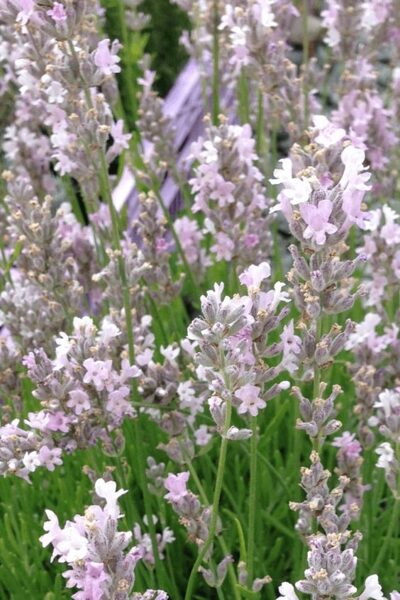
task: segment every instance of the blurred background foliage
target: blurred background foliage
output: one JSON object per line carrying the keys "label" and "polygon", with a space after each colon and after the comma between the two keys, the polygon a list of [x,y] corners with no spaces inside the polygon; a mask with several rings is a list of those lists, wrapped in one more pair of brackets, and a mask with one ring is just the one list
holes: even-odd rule
{"label": "blurred background foliage", "polygon": [[110,39],[117,39],[122,43],[123,47],[120,52],[122,71],[117,77],[121,96],[120,116],[124,116],[130,130],[134,130],[137,116],[137,79],[140,75],[140,69],[139,64],[145,52],[151,56],[151,67],[157,74],[155,89],[164,97],[173,85],[176,77],[188,58],[184,48],[179,41],[183,31],[190,28],[189,20],[186,14],[176,5],[167,0],[145,0],[138,5],[137,10],[149,17],[147,26],[142,31],[134,31],[129,28],[125,11],[128,7],[123,0],[101,0],[102,4],[105,9],[105,32]]}
{"label": "blurred background foliage", "polygon": [[151,16],[151,22],[149,26],[146,30],[148,34],[148,40],[146,49],[153,57],[152,68],[158,73],[157,86],[160,94],[165,95],[173,84],[177,75],[187,60],[187,55],[183,47],[179,42],[179,38],[184,30],[189,30],[190,24],[187,15],[177,6],[169,2],[169,0],[144,0],[140,6],[141,10]]}

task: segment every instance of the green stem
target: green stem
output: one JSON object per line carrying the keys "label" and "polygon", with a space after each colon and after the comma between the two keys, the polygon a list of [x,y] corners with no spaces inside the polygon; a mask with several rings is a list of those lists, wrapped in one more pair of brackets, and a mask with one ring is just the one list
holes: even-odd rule
{"label": "green stem", "polygon": [[160,329],[161,335],[163,339],[163,344],[168,345],[168,337],[166,333],[162,317],[161,317],[157,304],[152,296],[150,291],[149,291],[147,296],[149,303],[150,306],[154,314]]}
{"label": "green stem", "polygon": [[[194,467],[190,457],[185,455],[185,461],[187,465],[192,478],[194,481],[200,495],[200,497],[204,505],[209,506],[210,504],[208,497]],[[232,589],[235,600],[240,600],[240,594],[237,588],[237,581],[234,569],[231,563],[228,567],[228,575],[231,582]],[[230,553],[224,539],[221,534],[218,539],[223,553],[226,556]],[[184,446],[181,446],[182,451]]]}
{"label": "green stem", "polygon": [[0,250],[3,264],[4,278],[5,282],[7,279],[9,283],[13,286],[14,286],[10,273],[10,270],[12,265],[8,263],[7,258],[5,252],[4,245],[2,239],[0,239]]}
{"label": "green stem", "polygon": [[[277,124],[273,123],[271,134],[270,150],[271,158],[271,164],[274,166],[271,170],[271,175],[273,170],[276,167],[278,159],[278,142],[277,138],[278,134]],[[272,192],[274,199],[276,196],[276,186],[272,186]]]}
{"label": "green stem", "polygon": [[[129,107],[132,111],[132,117],[136,119],[137,111],[137,100],[135,87],[133,84],[133,76],[132,69],[129,69],[130,65],[130,61],[126,57],[130,49],[129,31],[127,25],[127,17],[125,11],[125,4],[122,0],[118,0],[118,14],[122,37],[122,55],[123,67],[121,75],[124,79],[129,98]],[[125,110],[121,99],[120,100],[122,110]]]}
{"label": "green stem", "polygon": [[[313,398],[318,398],[320,390],[321,377],[320,368],[316,362],[314,362],[314,369],[313,392]],[[322,336],[323,328],[322,316],[320,315],[317,321],[316,328],[316,344],[318,344]]]}
{"label": "green stem", "polygon": [[217,126],[219,119],[219,50],[219,31],[218,29],[219,23],[218,0],[214,0],[213,5],[213,65],[212,88],[212,119],[213,125]]}
{"label": "green stem", "polygon": [[75,66],[77,70],[78,74],[79,81],[81,82],[83,91],[85,96],[86,102],[89,108],[93,108],[93,104],[88,84],[87,84],[86,80],[82,74],[80,68],[79,58],[76,52],[76,50],[72,39],[68,39],[68,46],[72,57],[75,62]]}
{"label": "green stem", "polygon": [[258,443],[257,426],[257,417],[251,417],[251,424],[252,436],[250,442],[250,477],[249,500],[248,534],[247,555],[248,587],[251,588],[254,578],[254,566],[255,544],[255,528],[257,505],[257,447]]}
{"label": "green stem", "polygon": [[[318,364],[315,361],[314,364],[313,397],[313,401],[319,397],[320,390],[321,376],[320,368]],[[316,326],[316,345],[320,341],[323,329],[323,318],[321,314],[318,318]],[[321,445],[321,440],[319,434],[317,437],[312,439],[313,445],[314,450],[319,453]]]}
{"label": "green stem", "polygon": [[[164,216],[168,224],[169,229],[173,237],[176,247],[181,259],[187,276],[192,286],[195,293],[196,298],[199,298],[201,295],[201,291],[198,286],[189,264],[187,260],[186,256],[181,244],[178,236],[176,233],[171,215],[168,209],[165,205],[162,197],[158,189],[158,185],[153,185],[153,192],[157,199],[162,210]],[[151,182],[154,184],[154,181]]]}
{"label": "green stem", "polygon": [[171,171],[173,178],[178,186],[182,194],[184,202],[184,207],[190,214],[192,203],[192,199],[190,190],[187,182],[183,179],[173,161],[168,165]]}
{"label": "green stem", "polygon": [[264,135],[264,118],[263,95],[261,90],[259,88],[257,98],[257,110],[256,133],[256,152],[263,166],[263,172],[265,172],[264,164],[265,160]]}
{"label": "green stem", "polygon": [[225,469],[228,441],[226,435],[231,423],[232,406],[230,398],[226,403],[226,412],[222,436],[215,487],[212,508],[212,515],[210,524],[208,537],[199,553],[191,571],[185,595],[185,600],[191,600],[193,595],[194,587],[198,569],[212,544],[215,536],[218,518],[219,506]]}
{"label": "green stem", "polygon": [[309,116],[308,89],[308,79],[309,47],[309,34],[308,23],[309,13],[308,0],[303,0],[302,18],[303,34],[303,84],[304,106],[304,127],[306,130],[308,126]]}
{"label": "green stem", "polygon": [[370,573],[379,573],[379,569],[386,555],[393,538],[394,531],[399,519],[400,499],[396,499],[395,502],[394,509],[393,507],[391,518],[385,540],[381,547],[377,557]]}
{"label": "green stem", "polygon": [[249,89],[246,73],[244,68],[242,68],[239,78],[238,88],[239,104],[239,112],[240,120],[243,125],[250,122]]}

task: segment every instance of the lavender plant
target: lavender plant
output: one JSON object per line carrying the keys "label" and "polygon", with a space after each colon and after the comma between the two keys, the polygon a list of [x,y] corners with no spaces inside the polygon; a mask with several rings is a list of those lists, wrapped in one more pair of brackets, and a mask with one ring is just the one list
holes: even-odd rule
{"label": "lavender plant", "polygon": [[143,49],[148,18],[140,12],[140,3],[87,0],[0,0],[1,162],[0,203],[0,599],[191,600],[195,598],[293,600],[309,596],[314,600],[399,600],[400,423],[399,298],[400,246],[398,161],[399,11],[395,0],[382,2],[242,0],[174,0],[188,14],[192,28],[181,39],[192,60],[200,102],[189,104],[194,131],[183,132],[185,116],[171,117],[171,95],[166,102],[155,91],[156,76]]}

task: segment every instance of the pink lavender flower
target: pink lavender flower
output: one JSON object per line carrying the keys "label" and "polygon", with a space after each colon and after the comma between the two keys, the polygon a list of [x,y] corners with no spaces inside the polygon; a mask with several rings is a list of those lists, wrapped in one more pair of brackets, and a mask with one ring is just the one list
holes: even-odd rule
{"label": "pink lavender flower", "polygon": [[[75,587],[79,590],[72,596],[77,600],[100,600],[104,598],[118,598],[128,600],[135,580],[135,569],[137,562],[143,558],[144,550],[136,545],[125,551],[132,539],[132,532],[118,532],[118,522],[121,517],[117,499],[126,491],[116,489],[116,482],[100,479],[95,482],[96,495],[106,501],[104,508],[98,504],[87,507],[84,516],[76,515],[72,521],[67,521],[64,527],[60,527],[57,516],[51,510],[45,510],[48,520],[44,525],[45,534],[39,539],[44,547],[51,544],[53,548],[52,560],[57,557],[60,563],[67,563],[70,568],[63,575],[67,580],[67,588]],[[149,597],[168,598],[164,593],[147,590],[141,598]]]}
{"label": "pink lavender flower", "polygon": [[251,384],[246,384],[240,388],[235,392],[235,396],[241,401],[241,403],[238,408],[238,413],[241,414],[249,413],[253,417],[257,416],[259,409],[262,409],[266,407],[266,403],[260,396],[260,388]]}
{"label": "pink lavender flower", "polygon": [[58,22],[65,22],[67,19],[67,14],[64,5],[58,2],[54,2],[53,7],[45,13],[49,16],[57,23]]}
{"label": "pink lavender flower", "polygon": [[333,207],[331,200],[326,199],[319,202],[317,206],[307,203],[300,204],[300,213],[307,226],[303,234],[305,239],[310,239],[318,245],[323,245],[326,241],[326,235],[336,233],[337,227],[329,222]]}
{"label": "pink lavender flower", "polygon": [[323,25],[326,30],[325,42],[332,48],[336,47],[340,44],[341,38],[340,32],[338,28],[338,19],[339,15],[342,10],[341,6],[337,0],[327,0],[327,8],[321,12],[321,14]]}
{"label": "pink lavender flower", "polygon": [[347,350],[355,348],[364,344],[367,348],[373,352],[379,352],[385,348],[389,341],[385,336],[377,336],[376,327],[381,323],[382,319],[377,313],[369,313],[365,316],[364,320],[356,324],[354,332],[350,334],[349,338],[345,346]]}
{"label": "pink lavender flower", "polygon": [[252,11],[255,18],[263,27],[269,28],[273,28],[278,26],[275,16],[272,10],[272,5],[276,3],[276,0],[257,0],[252,7]]}
{"label": "pink lavender flower", "polygon": [[35,450],[31,452],[25,453],[24,457],[23,457],[22,461],[27,470],[31,472],[35,471],[37,467],[41,464],[38,454]]}
{"label": "pink lavender flower", "polygon": [[[270,183],[273,185],[278,185],[282,184],[284,187],[282,193],[285,199],[289,200],[292,205],[300,204],[308,201],[312,191],[311,185],[307,179],[303,177],[301,178],[293,177],[293,166],[290,158],[285,158],[278,161],[282,164],[282,169],[275,169],[273,173],[274,178],[270,179]],[[281,209],[279,204],[273,207],[270,211],[275,211]]]}
{"label": "pink lavender flower", "polygon": [[374,2],[370,0],[365,0],[362,4],[362,8],[363,10],[361,23],[363,28],[369,32],[383,23],[390,15],[391,10],[393,6],[393,0],[382,0],[378,3]]}
{"label": "pink lavender flower", "polygon": [[97,495],[101,498],[106,500],[107,509],[112,515],[119,516],[118,504],[117,502],[119,497],[127,493],[128,490],[118,490],[117,492],[117,487],[115,481],[106,481],[101,478],[96,481],[95,486],[95,491]]}
{"label": "pink lavender flower", "polygon": [[121,386],[120,388],[116,389],[109,393],[108,398],[106,405],[107,410],[111,413],[115,414],[117,417],[122,418],[124,415],[133,414],[133,410],[130,404],[129,400],[130,388],[126,386]]}
{"label": "pink lavender flower", "polygon": [[258,265],[250,265],[239,277],[240,282],[244,285],[250,290],[252,288],[259,290],[261,283],[271,275],[271,269],[269,263],[263,262]]}
{"label": "pink lavender flower", "polygon": [[170,473],[163,483],[168,492],[164,497],[168,500],[174,502],[178,502],[187,495],[187,483],[190,476],[190,472],[182,472],[176,475]]}
{"label": "pink lavender flower", "polygon": [[260,309],[270,312],[274,311],[281,301],[286,303],[290,302],[290,298],[288,292],[283,291],[285,284],[279,281],[274,284],[274,289],[267,292],[260,292],[259,297],[259,301],[258,305]]}
{"label": "pink lavender flower", "polygon": [[61,532],[57,515],[52,511],[46,508],[45,512],[48,519],[44,524],[43,528],[48,533],[46,533],[38,539],[44,547],[54,543],[60,535],[60,531]]}
{"label": "pink lavender flower", "polygon": [[50,104],[62,104],[67,93],[65,87],[59,82],[51,78],[49,75],[45,74],[41,79],[41,83],[45,86],[44,89]]}
{"label": "pink lavender flower", "polygon": [[319,133],[313,140],[324,147],[328,147],[336,144],[342,140],[346,135],[346,133],[344,129],[337,126],[332,123],[323,115],[315,115],[312,119],[315,126]]}
{"label": "pink lavender flower", "polygon": [[40,461],[40,465],[45,467],[50,471],[54,471],[56,466],[62,465],[61,453],[62,455],[62,450],[59,448],[50,448],[45,445],[40,448],[38,455]]}
{"label": "pink lavender flower", "polygon": [[398,390],[389,390],[387,389],[382,391],[379,395],[379,400],[374,403],[374,407],[382,410],[383,413],[386,419],[398,412],[400,417],[400,396]]}
{"label": "pink lavender flower", "polygon": [[298,600],[298,597],[295,591],[295,589],[293,585],[287,582],[283,582],[279,587],[279,593],[282,595],[278,597],[277,600]]}
{"label": "pink lavender flower", "polygon": [[381,208],[385,218],[385,223],[382,227],[381,232],[381,236],[389,246],[395,245],[400,243],[400,225],[394,222],[400,217],[396,212],[387,205],[385,205]]}
{"label": "pink lavender flower", "polygon": [[128,359],[123,359],[121,363],[120,377],[119,378],[121,383],[125,383],[128,379],[135,378],[139,377],[142,373],[140,369],[135,365],[131,366]]}
{"label": "pink lavender flower", "polygon": [[141,367],[144,367],[148,365],[152,360],[154,352],[151,348],[147,348],[142,352],[138,354],[137,353],[136,360],[137,364]]}
{"label": "pink lavender flower", "polygon": [[143,86],[146,90],[150,91],[152,87],[155,80],[156,73],[153,71],[147,69],[144,72],[144,74],[143,78],[138,78],[138,81],[139,85]]}
{"label": "pink lavender flower", "polygon": [[196,221],[184,216],[184,217],[176,219],[174,223],[175,229],[185,254],[187,261],[191,264],[198,262],[201,256],[201,251],[200,244],[203,236]]}
{"label": "pink lavender flower", "polygon": [[[255,262],[254,257],[268,256],[270,239],[262,212],[268,203],[262,184],[263,177],[256,164],[255,143],[249,126],[229,125],[225,117],[220,117],[220,126],[207,128],[207,141],[201,138],[192,145],[192,158],[197,159],[198,163],[194,170],[194,177],[189,180],[194,196],[193,212],[204,212],[204,230],[210,233],[214,242],[210,249],[212,254],[216,255],[217,260],[231,260],[234,256],[242,266]],[[258,236],[258,244],[252,245],[252,238],[247,237],[255,232]]]}
{"label": "pink lavender flower", "polygon": [[16,0],[15,4],[20,10],[17,16],[17,22],[21,23],[21,25],[26,25],[34,13],[35,9],[35,4],[33,0]]}
{"label": "pink lavender flower", "polygon": [[[137,547],[142,551],[142,560],[149,565],[155,565],[155,560],[150,533],[143,533],[140,526],[137,522],[133,528],[133,532],[134,538],[137,543]],[[175,536],[170,528],[167,527],[162,530],[162,533],[157,533],[156,538],[159,556],[161,560],[164,559],[164,553],[167,545],[175,541]],[[154,525],[157,525],[158,521],[157,517],[153,514],[152,518]],[[148,526],[148,520],[146,515],[143,519],[144,524]]]}
{"label": "pink lavender flower", "polygon": [[86,373],[83,379],[84,383],[88,384],[92,383],[98,391],[104,390],[110,380],[112,368],[112,361],[110,360],[104,361],[96,360],[89,358],[82,363],[86,370]]}
{"label": "pink lavender flower", "polygon": [[81,415],[85,410],[89,410],[91,406],[88,394],[83,390],[73,390],[69,392],[70,400],[67,401],[67,406],[73,409],[76,415]]}
{"label": "pink lavender flower", "polygon": [[67,155],[60,151],[56,151],[52,157],[57,161],[54,168],[56,172],[63,176],[72,172],[77,166],[76,162],[70,159]]}
{"label": "pink lavender flower", "polygon": [[118,64],[121,60],[117,53],[119,49],[119,44],[116,40],[113,43],[110,50],[110,39],[102,39],[99,43],[94,53],[94,62],[104,76],[109,76],[122,70]]}
{"label": "pink lavender flower", "polygon": [[113,148],[115,154],[119,154],[123,149],[129,149],[129,141],[133,135],[129,134],[124,134],[123,131],[124,123],[122,119],[119,119],[118,121],[112,124],[110,132],[113,139],[113,144],[111,148]]}
{"label": "pink lavender flower", "polygon": [[70,424],[70,417],[61,411],[56,411],[56,412],[49,414],[47,422],[47,429],[51,431],[57,431],[65,433],[69,432]]}
{"label": "pink lavender flower", "polygon": [[215,244],[210,248],[216,255],[217,260],[224,260],[228,261],[232,259],[235,245],[231,238],[227,234],[223,232],[218,232],[215,236]]}
{"label": "pink lavender flower", "polygon": [[375,574],[368,577],[365,581],[365,589],[358,598],[358,600],[370,600],[368,599],[377,600],[384,600],[384,596],[382,590],[382,588],[379,582],[378,576]]}
{"label": "pink lavender flower", "polygon": [[294,321],[292,320],[288,324],[284,326],[281,336],[281,341],[283,345],[283,365],[290,373],[294,373],[298,367],[298,355],[300,354],[302,345],[301,338],[294,333]]}
{"label": "pink lavender flower", "polygon": [[[84,591],[75,593],[73,597],[76,600],[84,600],[88,598],[95,600],[100,600],[104,595],[104,585],[109,579],[109,577],[105,571],[104,565],[93,562],[88,562],[85,571],[82,582],[82,588]],[[72,572],[65,572],[66,576],[71,574],[68,581],[69,585],[73,585]]]}
{"label": "pink lavender flower", "polygon": [[376,450],[376,455],[377,453],[379,457],[376,467],[382,468],[386,471],[390,470],[395,459],[394,451],[392,447],[389,442],[385,442],[381,444]]}
{"label": "pink lavender flower", "polygon": [[111,227],[111,217],[110,213],[109,208],[106,204],[101,204],[98,210],[91,214],[91,222],[100,228],[105,229]]}
{"label": "pink lavender flower", "polygon": [[341,159],[345,167],[342,177],[339,183],[343,191],[343,210],[348,216],[350,223],[356,223],[361,229],[365,228],[365,222],[369,217],[368,213],[362,212],[361,208],[362,202],[365,192],[372,188],[366,183],[370,178],[371,174],[366,169],[363,164],[365,159],[365,151],[350,144],[343,151],[341,155]]}
{"label": "pink lavender flower", "polygon": [[196,444],[200,446],[204,446],[208,444],[208,442],[212,439],[212,435],[209,433],[208,428],[206,425],[202,425],[194,431],[195,441],[196,439]]}
{"label": "pink lavender flower", "polygon": [[55,550],[60,562],[73,562],[80,561],[86,558],[88,554],[88,541],[72,523],[69,527],[68,524],[62,531],[56,545]]}
{"label": "pink lavender flower", "polygon": [[345,432],[340,436],[336,437],[332,443],[333,446],[341,449],[344,454],[350,459],[354,459],[359,457],[361,453],[362,449],[361,445],[358,440],[355,439],[355,434],[351,434],[350,432]]}

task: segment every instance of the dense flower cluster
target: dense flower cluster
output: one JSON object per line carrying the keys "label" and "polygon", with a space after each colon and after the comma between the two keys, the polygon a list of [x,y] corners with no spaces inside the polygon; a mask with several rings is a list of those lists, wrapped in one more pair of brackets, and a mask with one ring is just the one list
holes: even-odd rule
{"label": "dense flower cluster", "polygon": [[206,140],[200,139],[192,146],[193,157],[196,161],[194,176],[190,181],[191,188],[194,195],[194,203],[192,209],[194,213],[201,212],[204,216],[204,231],[212,235],[214,242],[210,249],[216,260],[234,261],[245,266],[259,261],[270,254],[271,241],[268,232],[268,221],[263,214],[268,207],[261,181],[263,177],[256,165],[255,143],[249,126],[233,126],[223,121],[218,127],[208,127]]}
{"label": "dense flower cluster", "polygon": [[42,409],[37,412],[30,412],[25,422],[29,429],[20,429],[17,420],[1,428],[2,470],[25,478],[39,466],[44,466],[50,470],[62,462],[60,456],[62,451],[71,452],[76,448],[94,445],[100,440],[108,447],[119,442],[111,436],[111,432],[120,427],[124,418],[134,416],[135,412],[130,401],[131,381],[142,373],[138,367],[130,365],[126,358],[120,358],[118,342],[120,331],[111,320],[104,320],[101,329],[97,328],[89,317],[74,318],[72,335],[61,333],[55,342],[55,358],[51,361],[42,348],[32,351],[23,360],[31,380],[37,385],[33,394],[40,402]]}
{"label": "dense flower cluster", "polygon": [[214,289],[201,298],[203,316],[194,320],[189,329],[189,339],[194,341],[199,350],[194,356],[197,366],[197,377],[207,383],[210,395],[208,402],[212,416],[220,433],[230,439],[243,439],[252,433],[245,429],[240,430],[227,424],[227,405],[235,406],[239,415],[257,416],[258,412],[266,407],[266,402],[288,386],[288,381],[273,385],[265,391],[265,384],[276,378],[284,368],[283,364],[269,367],[262,360],[279,354],[282,350],[281,344],[268,345],[268,334],[275,329],[288,312],[285,308],[277,310],[280,304],[289,300],[287,293],[283,291],[284,284],[278,281],[272,290],[264,291],[264,280],[270,276],[270,265],[265,262],[257,266],[251,265],[240,277],[241,283],[247,287],[249,296],[226,297],[222,298],[224,284],[216,284]]}
{"label": "dense flower cluster", "polygon": [[63,574],[67,581],[67,587],[80,590],[73,595],[74,600],[89,598],[95,600],[105,600],[115,598],[122,600],[139,597],[154,600],[167,600],[167,594],[161,591],[147,590],[144,595],[130,594],[135,578],[135,567],[140,560],[145,560],[145,553],[143,547],[135,546],[125,551],[132,539],[132,532],[118,532],[118,522],[122,517],[117,499],[128,490],[117,490],[115,482],[98,479],[95,484],[96,503],[87,508],[84,515],[76,515],[73,521],[69,521],[61,528],[57,516],[52,510],[45,510],[48,520],[44,525],[45,533],[40,539],[43,546],[53,545],[52,561],[56,558],[60,563],[65,563],[71,568]]}

